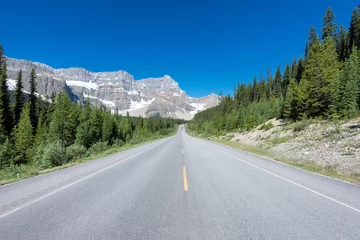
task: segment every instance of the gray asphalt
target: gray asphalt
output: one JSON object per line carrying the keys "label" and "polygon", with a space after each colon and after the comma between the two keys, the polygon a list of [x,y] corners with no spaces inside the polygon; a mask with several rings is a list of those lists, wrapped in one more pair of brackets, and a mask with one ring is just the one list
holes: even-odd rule
{"label": "gray asphalt", "polygon": [[[211,142],[191,137],[180,129],[176,136],[148,144],[93,161],[12,184],[0,187],[0,239],[159,239],[360,239],[360,187],[358,186],[312,173]],[[186,169],[188,192],[184,188],[184,165]]]}

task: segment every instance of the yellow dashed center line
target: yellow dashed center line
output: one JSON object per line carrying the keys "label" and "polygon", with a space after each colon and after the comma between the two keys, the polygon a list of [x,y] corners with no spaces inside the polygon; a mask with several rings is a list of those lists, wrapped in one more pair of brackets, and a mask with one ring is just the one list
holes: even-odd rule
{"label": "yellow dashed center line", "polygon": [[184,154],[184,149],[182,149],[182,154]]}
{"label": "yellow dashed center line", "polygon": [[184,187],[184,191],[186,191],[187,193],[188,189],[188,184],[187,179],[186,168],[187,167],[183,166],[183,175]]}

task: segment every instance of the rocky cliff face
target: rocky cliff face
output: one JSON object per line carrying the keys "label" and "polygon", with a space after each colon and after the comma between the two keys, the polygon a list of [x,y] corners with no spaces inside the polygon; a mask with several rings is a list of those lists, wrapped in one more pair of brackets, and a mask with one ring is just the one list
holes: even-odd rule
{"label": "rocky cliff face", "polygon": [[220,100],[218,96],[214,94],[201,98],[191,98],[180,88],[177,82],[167,75],[159,78],[150,78],[139,80],[134,80],[133,76],[124,71],[108,72],[91,72],[82,68],[55,69],[45,64],[9,58],[7,59],[9,80],[8,81],[10,88],[15,88],[17,73],[21,68],[23,72],[24,86],[25,91],[29,91],[29,76],[32,68],[36,69],[37,77],[36,81],[38,93],[45,98],[57,93],[65,87],[73,99],[80,101],[88,99],[94,104],[103,105],[110,108],[113,112],[117,111],[124,115],[128,112],[132,116],[155,117],[171,117],[189,120],[198,112],[217,105]]}

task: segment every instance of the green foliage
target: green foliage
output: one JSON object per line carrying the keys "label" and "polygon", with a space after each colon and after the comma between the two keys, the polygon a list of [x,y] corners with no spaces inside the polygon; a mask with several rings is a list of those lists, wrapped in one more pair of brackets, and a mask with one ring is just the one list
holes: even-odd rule
{"label": "green foliage", "polygon": [[294,132],[300,132],[304,130],[309,126],[314,123],[312,122],[314,121],[308,120],[303,120],[305,121],[301,121],[294,124],[292,128]]}
{"label": "green foliage", "polygon": [[15,92],[15,96],[14,115],[14,121],[15,125],[17,124],[20,118],[20,114],[21,114],[24,103],[24,95],[22,91],[23,90],[22,75],[22,70],[20,70],[18,74],[16,86]]}
{"label": "green foliage", "polygon": [[67,161],[66,152],[66,148],[60,143],[52,143],[48,145],[41,148],[39,148],[39,150],[37,154],[37,161],[39,165],[43,168],[45,168],[59,166],[66,163]]}
{"label": "green foliage", "polygon": [[100,141],[98,142],[97,142],[91,146],[92,147],[88,149],[88,153],[91,154],[96,154],[104,151],[108,149],[109,145],[108,142],[104,142]]}
{"label": "green foliage", "polygon": [[[297,62],[296,57],[291,65],[287,64],[282,77],[279,66],[273,77],[269,68],[266,81],[260,74],[260,83],[255,76],[253,83],[239,83],[234,89],[234,97],[224,96],[220,105],[216,107],[197,114],[188,124],[188,129],[202,135],[221,135],[231,131],[239,131],[250,130],[271,118],[283,118],[294,121],[310,119],[329,119],[352,118],[358,116],[360,103],[360,59],[358,49],[349,50],[349,46],[360,44],[360,8],[354,9],[349,33],[342,27],[337,35],[337,27],[334,20],[335,16],[330,7],[326,11],[323,24],[321,41],[312,25],[309,31],[304,60],[301,56]],[[295,131],[301,131],[305,126],[295,126]],[[262,125],[260,129],[267,129],[267,125]]]}
{"label": "green foliage", "polygon": [[22,111],[21,114],[19,121],[14,131],[15,135],[14,137],[15,141],[15,148],[17,155],[15,163],[17,164],[21,163],[25,163],[29,161],[32,156],[32,148],[34,143],[33,140],[33,131],[30,120],[29,114],[29,110],[28,106],[25,106]]}
{"label": "green foliage", "polygon": [[3,169],[9,167],[13,162],[12,163],[14,153],[13,148],[14,150],[14,146],[12,144],[9,140],[10,139],[6,139],[3,143],[4,144],[0,144],[0,169]]}
{"label": "green foliage", "polygon": [[324,40],[328,38],[329,37],[335,37],[337,32],[337,27],[335,23],[335,15],[332,10],[331,7],[328,7],[325,13],[325,15],[323,21],[322,36],[322,40]]}
{"label": "green foliage", "polygon": [[70,161],[78,159],[84,157],[86,154],[87,150],[83,145],[73,144],[66,148],[66,157],[68,161]]}
{"label": "green foliage", "polygon": [[269,130],[274,127],[272,123],[273,122],[271,122],[261,125],[260,130],[264,130],[265,131]]}
{"label": "green foliage", "polygon": [[37,98],[35,94],[36,92],[36,84],[35,79],[36,81],[36,76],[35,69],[32,69],[30,76],[30,94],[29,98],[30,108],[30,114],[29,112],[31,124],[34,131],[35,132],[37,125],[38,118],[37,105]]}
{"label": "green foliage", "polygon": [[[13,127],[13,118],[10,106],[10,101],[9,90],[7,84],[7,73],[6,75],[7,68],[6,61],[2,60],[3,64],[1,67],[1,71],[2,73],[0,77],[0,112],[1,114],[0,125],[2,125],[5,132],[8,136],[11,132]],[[1,59],[3,57],[1,56],[0,56]]]}

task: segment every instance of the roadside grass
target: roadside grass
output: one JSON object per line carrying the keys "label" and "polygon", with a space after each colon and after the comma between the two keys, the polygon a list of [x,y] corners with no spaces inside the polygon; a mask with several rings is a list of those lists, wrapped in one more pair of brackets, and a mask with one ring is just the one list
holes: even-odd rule
{"label": "roadside grass", "polygon": [[305,161],[302,159],[292,159],[286,158],[275,153],[271,151],[254,146],[246,145],[238,141],[232,142],[228,140],[222,139],[215,137],[207,137],[205,138],[193,132],[187,132],[192,136],[202,138],[208,140],[243,151],[251,153],[259,156],[267,158],[284,163],[299,168],[312,172],[318,173],[327,176],[343,180],[357,184],[360,184],[360,174],[349,174],[337,171],[335,166],[330,165],[326,166],[322,166],[314,162],[310,161]]}
{"label": "roadside grass", "polygon": [[5,169],[0,170],[0,185],[2,185],[14,182],[28,178],[67,168],[78,164],[90,161],[104,157],[113,154],[120,152],[136,147],[162,139],[168,137],[175,135],[177,131],[177,127],[175,131],[168,135],[160,135],[154,136],[143,141],[139,141],[132,143],[127,143],[121,146],[113,146],[101,152],[97,153],[92,153],[87,156],[73,160],[65,164],[59,166],[43,169],[35,164],[19,165],[14,165],[9,167]]}

